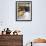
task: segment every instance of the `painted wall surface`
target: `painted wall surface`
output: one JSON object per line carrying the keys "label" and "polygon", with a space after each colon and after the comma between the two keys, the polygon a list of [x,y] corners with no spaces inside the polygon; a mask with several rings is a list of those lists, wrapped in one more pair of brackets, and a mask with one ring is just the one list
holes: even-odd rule
{"label": "painted wall surface", "polygon": [[[37,37],[46,37],[46,0],[32,0],[32,21],[29,22],[19,22],[15,20],[16,18],[15,16],[16,16],[16,7],[15,6],[16,6],[16,3],[15,0],[0,0],[0,30],[2,30],[3,28],[9,27],[13,32],[16,28],[20,28],[22,31],[23,32],[23,43],[25,44],[25,43],[27,43],[27,41],[31,41],[33,39]],[[22,1],[20,0],[20,1]],[[19,1],[19,0],[18,0]]]}

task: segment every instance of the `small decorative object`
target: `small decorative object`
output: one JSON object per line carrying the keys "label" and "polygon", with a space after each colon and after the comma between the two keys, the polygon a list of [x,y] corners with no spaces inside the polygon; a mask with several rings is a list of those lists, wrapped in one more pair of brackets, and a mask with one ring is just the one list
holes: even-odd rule
{"label": "small decorative object", "polygon": [[11,30],[8,29],[10,28],[7,28],[6,33],[6,35],[10,35],[11,31]]}
{"label": "small decorative object", "polygon": [[5,28],[3,32],[2,30],[2,35],[6,35],[6,33]]}
{"label": "small decorative object", "polygon": [[18,31],[18,35],[22,35],[22,33],[19,29]]}
{"label": "small decorative object", "polygon": [[16,21],[32,21],[32,1],[16,1]]}
{"label": "small decorative object", "polygon": [[22,35],[22,32],[19,30],[15,30],[13,33],[13,35]]}
{"label": "small decorative object", "polygon": [[15,30],[13,33],[13,35],[18,35],[17,31]]}

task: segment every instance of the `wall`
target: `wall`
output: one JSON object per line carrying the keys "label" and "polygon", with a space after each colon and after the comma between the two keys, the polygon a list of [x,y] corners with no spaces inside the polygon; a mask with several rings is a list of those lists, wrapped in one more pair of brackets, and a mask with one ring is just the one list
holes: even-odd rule
{"label": "wall", "polygon": [[[16,9],[15,5],[16,7],[15,3],[16,4],[15,0],[0,0],[0,30],[2,30],[4,28],[9,27],[13,32],[13,28],[15,31],[16,28],[20,28],[21,29],[23,33],[23,39],[24,37],[23,41],[24,39],[24,44],[28,41],[30,41],[35,38],[38,37],[46,37],[46,0],[32,0],[32,21],[30,22],[16,22],[15,17],[16,19],[15,15],[16,13],[15,9],[16,11],[15,7]],[[19,1],[20,0],[18,0],[18,1]]]}

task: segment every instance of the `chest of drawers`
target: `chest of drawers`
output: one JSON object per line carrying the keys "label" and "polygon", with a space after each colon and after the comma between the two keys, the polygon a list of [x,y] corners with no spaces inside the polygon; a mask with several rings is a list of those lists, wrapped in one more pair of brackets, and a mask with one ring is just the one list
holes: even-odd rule
{"label": "chest of drawers", "polygon": [[0,46],[23,46],[23,35],[0,35]]}

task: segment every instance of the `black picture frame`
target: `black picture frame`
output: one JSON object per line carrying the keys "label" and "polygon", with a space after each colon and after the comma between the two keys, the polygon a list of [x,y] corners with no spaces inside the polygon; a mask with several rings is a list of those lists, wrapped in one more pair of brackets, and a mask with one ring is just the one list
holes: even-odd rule
{"label": "black picture frame", "polygon": [[[32,1],[16,1],[16,21],[32,21]],[[31,7],[30,16],[31,18],[28,20],[29,19],[25,20],[24,19],[22,20],[17,18],[17,3],[20,2],[26,2],[30,3]]]}

